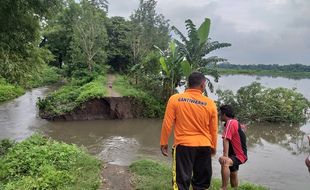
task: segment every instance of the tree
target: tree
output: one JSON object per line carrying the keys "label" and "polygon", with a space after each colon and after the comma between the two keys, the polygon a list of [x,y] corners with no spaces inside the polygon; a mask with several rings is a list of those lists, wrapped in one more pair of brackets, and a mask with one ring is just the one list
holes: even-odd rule
{"label": "tree", "polygon": [[155,9],[157,4],[156,0],[140,0],[140,3],[138,9],[134,11],[134,12],[130,17],[131,20],[136,29],[137,29],[136,34],[134,37],[139,37],[139,40],[144,44],[146,49],[149,50],[153,49],[154,44],[155,45],[162,49],[166,49],[168,44],[167,43],[169,40],[169,20],[166,20],[164,16],[161,14],[156,13]]}
{"label": "tree", "polygon": [[110,18],[107,24],[107,31],[109,42],[107,50],[107,64],[111,65],[113,69],[113,70],[122,72],[126,70],[131,61],[132,57],[132,55],[130,49],[130,45],[129,36],[132,29],[131,26],[130,22],[125,20],[123,17],[113,17],[111,18]]}
{"label": "tree", "polygon": [[107,33],[105,25],[106,13],[100,9],[96,8],[95,6],[91,4],[87,1],[83,1],[79,4],[81,4],[81,15],[79,16],[77,21],[73,27],[74,31],[71,46],[72,51],[71,53],[72,59],[72,63],[78,66],[83,66],[84,64],[88,69],[91,73],[95,64],[101,65],[105,63],[106,59],[106,55],[105,48],[108,44],[107,37]]}
{"label": "tree", "polygon": [[35,0],[31,1],[17,0],[4,0],[0,2],[0,75],[5,78],[10,83],[26,85],[28,79],[37,73],[41,66],[52,58],[49,52],[39,47],[40,41],[40,30],[45,20],[49,18],[52,14],[56,12],[61,5],[61,0]]}
{"label": "tree", "polygon": [[190,75],[191,69],[189,64],[187,60],[184,60],[184,56],[180,53],[180,49],[176,45],[175,41],[173,40],[169,42],[169,47],[168,49],[164,51],[157,47],[156,47],[160,52],[161,56],[159,61],[162,70],[163,82],[163,92],[162,96],[164,100],[167,100],[171,95],[175,93],[175,89],[179,84],[183,76],[189,77],[188,76]]}
{"label": "tree", "polygon": [[60,12],[47,21],[47,25],[44,29],[43,35],[45,40],[43,44],[46,47],[52,52],[55,58],[50,64],[61,68],[64,63],[68,64],[71,58],[70,51],[70,45],[72,42],[74,31],[74,25],[76,24],[79,17],[81,13],[81,8],[79,4],[72,0],[68,0],[66,5]]}
{"label": "tree", "polygon": [[[210,75],[214,77],[217,83],[219,77],[219,73],[217,67],[218,63],[227,61],[226,59],[220,58],[216,56],[212,56],[207,58],[204,57],[214,50],[222,48],[232,46],[228,43],[220,43],[216,41],[211,41],[209,37],[210,24],[211,20],[207,17],[197,30],[196,27],[190,19],[186,20],[186,28],[188,32],[188,37],[184,36],[177,28],[173,26],[172,28],[176,34],[180,37],[181,41],[177,40],[176,41],[177,46],[181,49],[179,50],[189,63],[192,70],[195,71],[200,71],[206,74]],[[206,79],[210,90],[213,92],[213,85],[209,79]]]}
{"label": "tree", "polygon": [[[132,31],[130,37],[131,42],[132,60],[133,65],[130,70],[130,74],[135,78],[135,82],[137,85],[139,81],[146,82],[146,76],[153,76],[157,70],[151,70],[145,68],[149,68],[147,61],[150,57],[154,57],[157,53],[154,53],[154,45],[162,49],[166,49],[170,38],[169,35],[169,26],[168,22],[162,14],[158,14],[155,9],[157,4],[156,0],[140,0],[139,6],[130,17],[132,25]],[[141,86],[146,86],[145,84]],[[157,64],[153,65],[156,66]]]}

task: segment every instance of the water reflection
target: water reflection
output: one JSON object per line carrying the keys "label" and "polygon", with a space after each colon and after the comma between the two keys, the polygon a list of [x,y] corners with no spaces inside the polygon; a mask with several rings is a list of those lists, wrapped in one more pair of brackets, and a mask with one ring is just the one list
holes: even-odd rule
{"label": "water reflection", "polygon": [[258,145],[263,146],[263,140],[267,142],[272,144],[276,144],[286,149],[292,153],[298,155],[304,153],[309,153],[309,145],[306,138],[306,133],[300,130],[300,126],[293,125],[277,124],[263,123],[258,124],[253,124],[249,126],[247,131],[248,143],[248,147],[254,147]]}

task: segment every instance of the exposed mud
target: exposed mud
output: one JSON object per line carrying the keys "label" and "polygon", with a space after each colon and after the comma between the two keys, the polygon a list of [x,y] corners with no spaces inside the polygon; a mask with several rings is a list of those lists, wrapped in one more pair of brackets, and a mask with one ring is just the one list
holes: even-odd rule
{"label": "exposed mud", "polygon": [[102,172],[102,184],[99,190],[134,190],[132,182],[133,178],[131,173],[129,172],[129,168],[125,166],[120,166],[108,164],[105,164],[103,169]]}
{"label": "exposed mud", "polygon": [[70,121],[75,120],[85,120],[108,119],[124,119],[139,118],[139,112],[141,106],[135,103],[136,102],[135,98],[131,97],[104,97],[106,98],[94,99],[90,100],[84,103],[80,106],[72,111],[68,113],[62,114],[64,115],[52,116],[40,111],[40,117],[44,119],[51,120],[66,120]]}

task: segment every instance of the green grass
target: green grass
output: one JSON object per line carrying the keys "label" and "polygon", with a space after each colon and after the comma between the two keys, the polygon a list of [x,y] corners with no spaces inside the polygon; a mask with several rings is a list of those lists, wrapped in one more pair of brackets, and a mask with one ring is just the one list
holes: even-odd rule
{"label": "green grass", "polygon": [[137,89],[131,85],[129,84],[128,80],[125,76],[117,75],[116,74],[116,79],[113,84],[113,89],[123,96],[129,96],[136,97],[145,96],[146,94],[146,93],[142,91]]}
{"label": "green grass", "polygon": [[[85,150],[80,148],[75,145],[71,145],[56,141],[36,134],[21,142],[14,144],[2,155],[0,155],[0,188],[6,190],[22,190],[45,189],[84,190],[85,189],[94,190],[98,188],[100,184],[101,162],[94,157],[89,155]],[[4,143],[0,144],[1,147]]]}
{"label": "green grass", "polygon": [[155,118],[162,117],[164,113],[165,110],[164,103],[159,100],[155,99],[154,96],[134,87],[128,82],[129,80],[125,77],[120,75],[116,75],[116,79],[113,84],[113,89],[123,96],[126,96],[135,97],[136,102],[133,103],[136,104],[138,108],[139,115],[144,118]]}
{"label": "green grass", "polygon": [[25,93],[24,89],[18,86],[10,85],[12,84],[7,83],[4,79],[0,78],[0,103],[3,102],[13,99],[22,95]]}
{"label": "green grass", "polygon": [[220,74],[224,75],[225,74],[233,74],[231,75],[238,74],[252,75],[265,76],[284,77],[288,78],[299,79],[306,78],[310,78],[310,72],[290,72],[278,71],[260,70],[239,69],[224,69],[220,68],[219,70]]}
{"label": "green grass", "polygon": [[80,86],[75,83],[71,83],[65,86],[53,93],[49,95],[45,98],[38,101],[37,104],[41,112],[43,112],[48,115],[53,116],[57,116],[71,111],[85,102],[91,99],[105,97],[107,93],[106,81],[106,77],[100,76],[92,81]]}
{"label": "green grass", "polygon": [[[153,161],[149,160],[140,160],[135,162],[130,166],[130,170],[134,175],[134,181],[135,189],[144,190],[172,190],[171,179],[172,179],[172,175],[171,168],[170,166]],[[238,190],[267,190],[267,188],[249,183],[244,183],[239,186]],[[210,190],[217,190],[220,188],[221,182],[219,179],[213,179],[211,185]]]}

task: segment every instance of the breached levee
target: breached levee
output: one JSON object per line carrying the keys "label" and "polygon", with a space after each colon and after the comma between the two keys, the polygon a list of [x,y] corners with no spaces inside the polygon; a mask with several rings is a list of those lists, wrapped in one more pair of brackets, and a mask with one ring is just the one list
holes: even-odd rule
{"label": "breached levee", "polygon": [[41,110],[39,112],[39,116],[44,119],[57,121],[58,120],[65,120],[69,121],[78,120],[86,120],[109,119],[125,119],[136,118],[140,117],[140,114],[143,108],[139,104],[134,97],[106,97],[102,98],[97,98],[89,100],[81,104],[80,106],[69,112],[61,115],[55,115],[57,116],[50,115]]}

